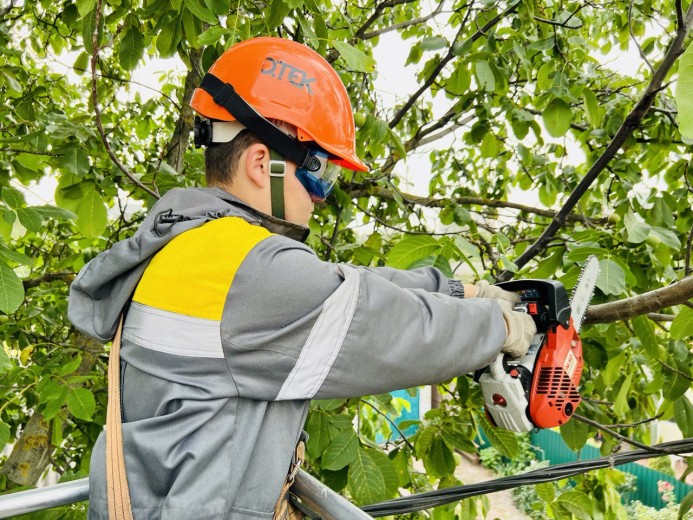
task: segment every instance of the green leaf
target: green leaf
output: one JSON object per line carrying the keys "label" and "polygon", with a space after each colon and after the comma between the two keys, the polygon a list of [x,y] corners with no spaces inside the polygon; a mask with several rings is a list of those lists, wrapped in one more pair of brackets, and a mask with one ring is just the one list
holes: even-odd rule
{"label": "green leaf", "polygon": [[676,339],[682,339],[693,336],[693,309],[686,307],[681,307],[681,309],[671,324],[670,332],[672,337]]}
{"label": "green leaf", "polygon": [[8,265],[4,262],[0,261],[0,311],[8,314],[12,313],[18,309],[24,299],[24,288],[20,279]]}
{"label": "green leaf", "polygon": [[511,459],[517,456],[519,452],[519,446],[515,434],[507,430],[494,427],[482,416],[480,420],[483,431],[486,436],[494,448],[496,448],[501,455]]}
{"label": "green leaf", "polygon": [[7,204],[10,208],[15,209],[19,208],[25,204],[25,199],[23,193],[16,189],[11,187],[7,186],[3,187],[1,192],[3,201]]}
{"label": "green leaf", "polygon": [[341,469],[351,463],[354,459],[359,446],[358,440],[353,430],[342,432],[338,435],[332,441],[323,454],[322,459],[322,464],[323,468],[334,471]]}
{"label": "green leaf", "polygon": [[199,35],[197,39],[198,40],[198,44],[203,46],[216,44],[216,42],[224,36],[228,34],[228,29],[217,25],[209,28]]}
{"label": "green leaf", "polygon": [[[555,491],[554,484],[550,482],[546,482],[535,485],[535,490],[538,496],[543,500],[548,503],[552,502],[555,498]],[[569,422],[575,422],[574,420]]]}
{"label": "green leaf", "polygon": [[617,395],[616,399],[614,400],[613,411],[617,416],[622,417],[626,415],[626,413],[630,411],[628,404],[628,393],[630,389],[632,379],[632,375],[630,373],[625,379],[620,388]]}
{"label": "green leaf", "polygon": [[670,373],[662,392],[664,397],[668,400],[674,402],[686,393],[690,388],[690,383],[691,371],[686,362],[676,360],[676,371],[670,371],[666,368],[663,370],[667,373]]}
{"label": "green leaf", "polygon": [[572,112],[569,105],[560,98],[554,98],[547,106],[542,113],[542,119],[547,130],[550,135],[555,138],[562,137],[568,130],[572,122]]}
{"label": "green leaf", "polygon": [[330,420],[330,415],[323,411],[319,410],[312,410],[309,416],[306,426],[306,431],[309,437],[306,447],[306,449],[311,458],[316,458],[320,457],[330,442],[329,426]]}
{"label": "green leaf", "polygon": [[657,358],[659,354],[658,342],[654,327],[650,321],[644,316],[637,316],[631,320],[633,329],[640,341],[649,357],[653,358]]}
{"label": "green leaf", "polygon": [[399,488],[399,476],[394,463],[386,454],[381,451],[374,449],[368,449],[367,452],[381,472],[386,486],[388,498],[396,495]]}
{"label": "green leaf", "polygon": [[474,71],[480,87],[484,90],[488,92],[493,92],[495,89],[495,77],[491,68],[487,61],[474,61]]}
{"label": "green leaf", "polygon": [[678,61],[678,77],[675,94],[675,98],[678,110],[678,114],[679,130],[682,136],[689,139],[693,139],[693,46],[689,45]]}
{"label": "green leaf", "polygon": [[118,55],[121,66],[126,70],[132,70],[136,67],[143,55],[145,47],[144,37],[139,26],[130,26],[121,39]]}
{"label": "green leaf", "polygon": [[435,438],[432,443],[430,448],[423,458],[424,465],[426,469],[427,473],[437,478],[443,478],[452,474],[455,468],[455,462],[452,450],[447,445],[441,438]]}
{"label": "green leaf", "polygon": [[84,388],[70,388],[67,399],[67,404],[69,412],[76,418],[86,421],[91,421],[96,405],[94,397],[90,391]]}
{"label": "green leaf", "polygon": [[[578,451],[582,449],[586,443],[589,433],[589,426],[577,420],[571,420],[560,426],[560,434],[567,446],[574,451]],[[547,501],[549,502],[553,500],[553,499]]]}
{"label": "green leaf", "polygon": [[218,25],[219,21],[212,11],[211,11],[204,5],[198,0],[185,0],[185,6],[194,16],[203,21],[211,25]]}
{"label": "green leaf", "polygon": [[43,220],[40,213],[31,208],[19,208],[16,210],[19,221],[28,231],[34,232],[39,232],[42,228]]}
{"label": "green leaf", "polygon": [[406,269],[417,261],[432,255],[440,250],[441,246],[435,238],[427,235],[408,235],[393,247],[387,256],[386,265],[392,267],[402,269]]}
{"label": "green leaf", "polygon": [[77,216],[76,224],[79,230],[86,236],[90,238],[95,238],[105,231],[107,223],[107,209],[101,197],[94,188],[87,192],[85,196],[77,205],[75,209]]}
{"label": "green leaf", "polygon": [[641,221],[641,217],[637,216],[630,210],[626,213],[624,220],[624,226],[627,232],[627,240],[632,243],[640,243],[646,240],[650,233],[651,226]]}
{"label": "green leaf", "polygon": [[593,512],[593,505],[589,496],[577,490],[570,490],[561,494],[555,501],[558,503],[579,519],[584,520],[591,520]]}
{"label": "green leaf", "polygon": [[77,3],[77,8],[80,16],[83,17],[90,13],[94,8],[97,0],[77,0],[76,5]]}
{"label": "green leaf", "polygon": [[682,500],[680,504],[679,510],[677,516],[677,520],[683,520],[693,507],[693,490],[691,490]]}
{"label": "green leaf", "polygon": [[387,489],[383,475],[380,469],[364,448],[359,448],[355,458],[349,467],[348,478],[348,488],[351,495],[357,504],[362,505],[376,502],[387,498]]}
{"label": "green leaf", "polygon": [[1,451],[8,442],[9,442],[10,438],[10,429],[9,425],[1,421],[0,422],[0,449]]}
{"label": "green leaf", "polygon": [[595,285],[605,294],[619,295],[623,293],[626,287],[625,278],[625,273],[619,264],[609,259],[599,260],[600,268],[600,272]]}
{"label": "green leaf", "polygon": [[693,406],[687,396],[684,396],[674,401],[674,415],[676,423],[682,433],[684,438],[688,438],[693,437]]}
{"label": "green leaf", "polygon": [[448,47],[448,42],[445,38],[439,37],[426,37],[421,40],[420,44],[422,50],[427,51],[437,50]]}
{"label": "green leaf", "polygon": [[435,432],[433,427],[427,427],[421,430],[420,429],[416,439],[415,450],[418,458],[423,458],[426,453],[430,448],[432,444],[433,440],[435,436]]}
{"label": "green leaf", "polygon": [[23,254],[13,250],[0,243],[0,256],[5,258],[7,260],[18,263],[22,265],[26,265],[30,266],[33,265],[34,261],[33,259]]}
{"label": "green leaf", "polygon": [[68,219],[76,219],[77,215],[70,211],[59,207],[51,206],[45,205],[47,206],[32,206],[31,209],[35,211],[45,218],[52,218],[61,220]]}
{"label": "green leaf", "polygon": [[339,53],[346,63],[347,67],[357,72],[364,72],[369,73],[375,70],[376,63],[374,59],[348,43],[338,40],[332,40],[332,45]]}
{"label": "green leaf", "polygon": [[12,368],[13,364],[11,359],[8,354],[5,350],[4,347],[0,346],[0,374],[6,372]]}
{"label": "green leaf", "polygon": [[583,90],[583,98],[587,117],[593,129],[601,128],[601,115],[598,102],[596,96],[592,90],[586,87]]}
{"label": "green leaf", "polygon": [[655,226],[651,226],[651,233],[659,238],[663,244],[672,249],[678,250],[681,246],[681,243],[678,238],[676,234],[672,230],[661,227]]}
{"label": "green leaf", "polygon": [[58,370],[54,373],[58,376],[65,376],[73,372],[78,369],[82,361],[82,356],[78,353],[72,360],[67,362],[60,366]]}

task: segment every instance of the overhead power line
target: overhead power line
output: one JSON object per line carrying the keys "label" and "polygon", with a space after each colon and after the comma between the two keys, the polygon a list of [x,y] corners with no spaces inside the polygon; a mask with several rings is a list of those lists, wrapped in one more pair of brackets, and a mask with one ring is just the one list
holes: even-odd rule
{"label": "overhead power line", "polygon": [[[431,508],[462,500],[471,497],[522,486],[531,485],[554,481],[574,476],[594,470],[621,465],[639,460],[662,456],[660,453],[642,449],[618,454],[603,458],[559,464],[517,475],[510,476],[479,483],[447,488],[398,498],[361,507],[365,512],[375,517],[408,513]],[[651,448],[664,449],[676,454],[693,453],[693,437],[681,440],[658,444]]]}

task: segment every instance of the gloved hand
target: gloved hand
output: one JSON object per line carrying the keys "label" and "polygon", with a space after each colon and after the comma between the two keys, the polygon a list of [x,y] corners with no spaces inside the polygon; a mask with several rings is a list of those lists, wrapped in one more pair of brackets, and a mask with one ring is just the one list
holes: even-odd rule
{"label": "gloved hand", "polygon": [[501,288],[490,284],[485,280],[480,280],[474,284],[477,290],[475,297],[480,298],[492,298],[494,299],[508,302],[513,305],[521,302],[521,299],[519,294],[501,289]]}
{"label": "gloved hand", "polygon": [[506,324],[507,330],[507,336],[501,351],[508,354],[515,359],[524,356],[528,350],[532,339],[536,331],[536,326],[531,316],[527,313],[519,312],[513,310],[513,304],[505,300],[495,300],[500,304]]}

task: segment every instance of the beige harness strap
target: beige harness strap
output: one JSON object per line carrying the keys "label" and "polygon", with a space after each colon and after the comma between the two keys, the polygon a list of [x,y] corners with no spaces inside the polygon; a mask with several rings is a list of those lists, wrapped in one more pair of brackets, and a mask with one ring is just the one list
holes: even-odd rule
{"label": "beige harness strap", "polygon": [[109,520],[133,520],[123,452],[121,414],[120,389],[120,348],[123,320],[122,315],[112,343],[108,366],[108,397],[106,435],[106,470]]}
{"label": "beige harness strap", "polygon": [[292,463],[285,483],[281,491],[273,517],[273,520],[301,520],[305,517],[302,512],[295,507],[290,501],[288,496],[289,490],[294,481],[296,475],[304,461],[305,457],[305,442],[301,440],[297,445]]}

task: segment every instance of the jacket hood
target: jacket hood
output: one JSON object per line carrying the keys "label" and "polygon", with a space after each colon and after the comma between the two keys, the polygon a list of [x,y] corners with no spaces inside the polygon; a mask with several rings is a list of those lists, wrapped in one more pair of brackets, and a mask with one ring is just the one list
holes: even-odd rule
{"label": "jacket hood", "polygon": [[306,227],[289,223],[257,211],[239,199],[219,188],[190,188],[170,190],[154,205],[138,230],[132,237],[114,244],[109,250],[104,251],[84,266],[71,285],[68,306],[68,319],[82,332],[103,342],[110,341],[114,336],[120,316],[131,297],[143,273],[153,256],[171,240],[186,231],[198,227],[211,220],[231,216],[240,217],[252,224],[264,227],[270,231],[302,242],[308,237],[308,231]]}

